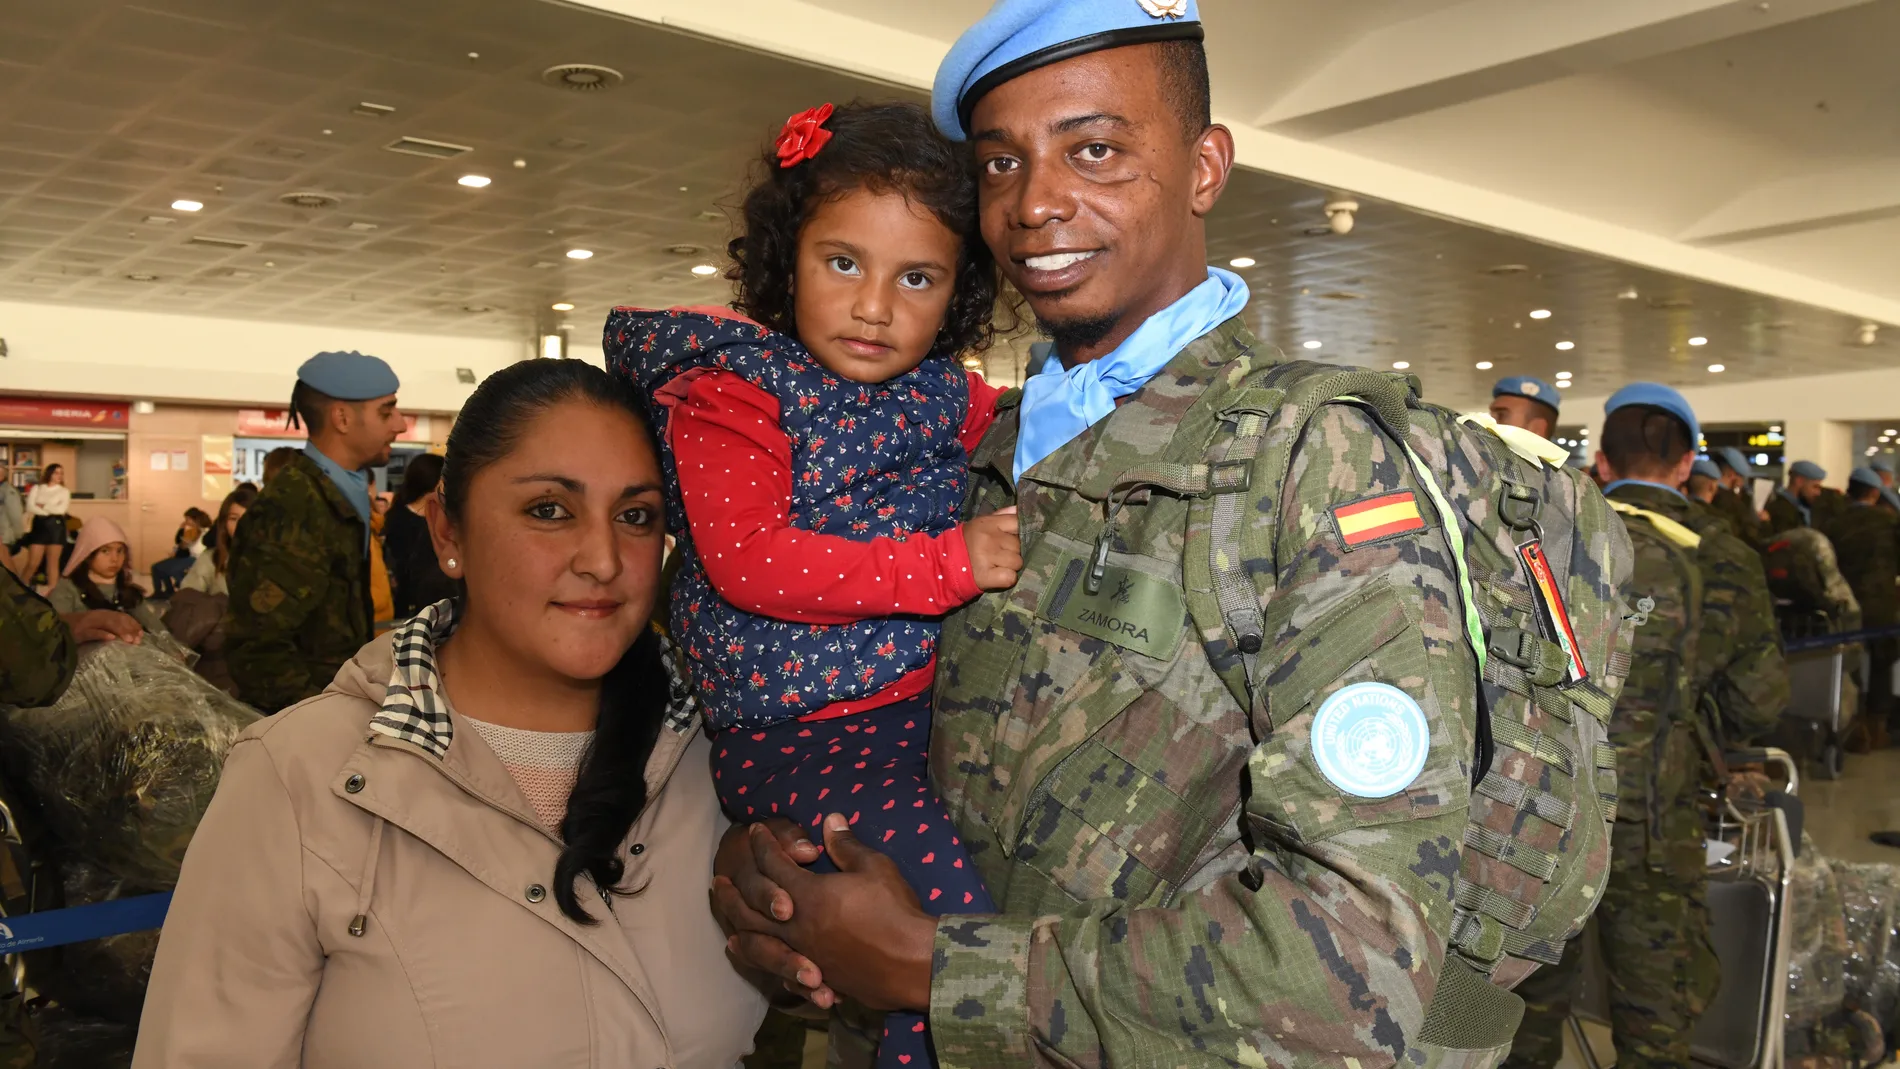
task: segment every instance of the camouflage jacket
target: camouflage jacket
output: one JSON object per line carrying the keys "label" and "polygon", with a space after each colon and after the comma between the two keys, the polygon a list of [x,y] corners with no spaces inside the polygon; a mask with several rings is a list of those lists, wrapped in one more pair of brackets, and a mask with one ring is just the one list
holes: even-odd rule
{"label": "camouflage jacket", "polygon": [[1737,537],[1728,518],[1698,501],[1676,503],[1683,513],[1676,516],[1664,490],[1637,492],[1656,503],[1644,506],[1679,520],[1702,537],[1696,554],[1703,581],[1703,627],[1699,642],[1697,677],[1699,688],[1713,700],[1731,739],[1741,744],[1771,733],[1788,706],[1789,680],[1767,578],[1760,555]]}
{"label": "camouflage jacket", "polygon": [[1758,549],[1762,546],[1767,532],[1750,498],[1741,492],[1724,487],[1718,487],[1710,507],[1729,520],[1735,534],[1751,547]]}
{"label": "camouflage jacket", "polygon": [[1617,837],[1661,839],[1662,817],[1673,804],[1693,791],[1699,779],[1693,728],[1699,694],[1696,677],[1701,658],[1703,597],[1701,572],[1696,555],[1700,537],[1683,524],[1687,502],[1663,487],[1625,483],[1606,495],[1624,517],[1636,558],[1627,591],[1638,612],[1630,671],[1612,718],[1610,737],[1618,752],[1619,799]]}
{"label": "camouflage jacket", "polygon": [[1784,489],[1771,495],[1764,510],[1768,513],[1767,530],[1769,534],[1777,534],[1794,528],[1812,525],[1799,508],[1788,498]]}
{"label": "camouflage jacket", "polygon": [[363,524],[351,503],[312,460],[299,453],[267,485],[239,523],[229,570],[229,600],[225,624],[227,661],[244,700],[269,714],[322,691],[340,668],[371,638],[373,616]]}
{"label": "camouflage jacket", "polygon": [[1841,573],[1852,587],[1861,609],[1863,626],[1871,628],[1891,625],[1896,622],[1896,539],[1900,523],[1893,514],[1882,508],[1855,503],[1836,513],[1822,530],[1834,544]]}
{"label": "camouflage jacket", "polygon": [[38,706],[52,703],[68,687],[76,668],[78,643],[50,603],[29,588],[9,569],[0,565],[0,705]]}
{"label": "camouflage jacket", "polygon": [[[1274,661],[1265,701],[1272,723],[1253,724],[1186,619],[1182,590],[1189,501],[1167,493],[1110,494],[1123,472],[1203,461],[1217,415],[1249,370],[1273,361],[1236,319],[1195,341],[1111,415],[1013,482],[1017,410],[1006,396],[995,427],[972,456],[971,515],[1019,506],[1025,566],[1014,589],[985,596],[949,618],[939,654],[932,776],[1002,912],[942,918],[937,929],[930,1021],[943,1066],[1397,1065],[1443,1065],[1445,1053],[1416,1042],[1444,962],[1469,808],[1477,710],[1476,661],[1467,644],[1451,548],[1436,519],[1348,548],[1334,509],[1406,491],[1426,499],[1409,466],[1363,410],[1334,404],[1315,416],[1278,501],[1259,501],[1245,521],[1269,526],[1276,557],[1277,593],[1266,607],[1269,635],[1309,630],[1352,637],[1322,649],[1292,642],[1262,653]],[[1423,708],[1429,744],[1420,776],[1391,798],[1355,798],[1329,783],[1311,750],[1315,707],[1338,686],[1365,680],[1400,688]],[[1250,854],[1237,829],[1245,819],[1261,841]],[[1094,589],[1084,576],[1099,559],[1104,577]]]}
{"label": "camouflage jacket", "polygon": [[1786,599],[1790,612],[1799,613],[1826,612],[1833,629],[1839,631],[1859,630],[1861,624],[1859,604],[1851,586],[1841,574],[1833,545],[1825,535],[1811,528],[1795,528],[1771,537],[1763,551],[1771,592],[1778,599]]}

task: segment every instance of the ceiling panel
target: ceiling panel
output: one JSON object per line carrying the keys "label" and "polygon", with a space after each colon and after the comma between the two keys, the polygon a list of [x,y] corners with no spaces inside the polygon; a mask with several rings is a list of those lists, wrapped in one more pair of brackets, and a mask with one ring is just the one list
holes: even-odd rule
{"label": "ceiling panel", "polygon": [[[330,0],[318,5],[262,0],[9,0],[0,61],[0,298],[522,339],[566,323],[578,348],[590,347],[609,305],[723,302],[727,283],[692,276],[694,263],[722,263],[729,206],[785,115],[822,101],[906,96],[902,90],[542,0]],[[1638,373],[1693,384],[1718,360],[1732,379],[1837,370],[1883,362],[1885,348],[1853,345],[1858,324],[1830,313],[1677,279],[1368,201],[1351,235],[1308,234],[1323,221],[1324,191],[1268,174],[1239,173],[1209,225],[1215,261],[1250,255],[1255,329],[1289,353],[1385,366],[1405,360],[1444,401],[1477,404],[1496,374],[1568,371],[1592,394]],[[580,94],[542,84],[542,69],[574,61],[612,66],[628,76],[618,88]],[[467,156],[443,162],[384,150],[404,134],[471,146]],[[294,209],[278,198],[305,190],[337,198],[329,209]],[[1440,0],[1381,1],[1381,18],[1433,9]],[[1022,358],[1015,347],[990,358],[992,374],[1013,380]],[[237,250],[190,246],[193,236],[245,241]],[[1319,0],[1276,0],[1280,22]],[[841,11],[867,12],[874,0],[824,0]],[[481,191],[454,184],[466,172],[494,179]],[[202,213],[172,211],[179,196],[204,201]],[[380,116],[352,112],[363,101],[396,108]],[[584,263],[563,255],[576,246],[597,252]],[[563,299],[578,306],[566,316],[548,309]]]}

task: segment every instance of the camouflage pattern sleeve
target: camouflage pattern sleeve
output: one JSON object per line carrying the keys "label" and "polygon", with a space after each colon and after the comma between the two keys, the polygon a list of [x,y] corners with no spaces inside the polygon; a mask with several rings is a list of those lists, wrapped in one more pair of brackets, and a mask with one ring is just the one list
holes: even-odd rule
{"label": "camouflage pattern sleeve", "polygon": [[39,706],[56,700],[70,682],[76,668],[78,644],[51,604],[27,587],[11,570],[0,566],[0,652],[0,705]]}
{"label": "camouflage pattern sleeve", "polygon": [[[1276,561],[1248,562],[1275,571],[1277,591],[1267,602],[1268,634],[1289,636],[1268,677],[1268,716],[1247,759],[1252,787],[1239,817],[1253,830],[1254,851],[1232,841],[1166,897],[1138,906],[1112,894],[1072,903],[1006,903],[1003,915],[945,916],[938,924],[929,1022],[944,1067],[1044,1065],[1124,1067],[1196,1064],[1378,1069],[1425,1058],[1417,1039],[1445,959],[1469,801],[1477,668],[1465,641],[1450,550],[1437,522],[1346,546],[1334,510],[1381,495],[1413,492],[1425,516],[1436,516],[1406,462],[1358,408],[1334,404],[1315,416],[1278,503],[1259,502],[1249,522],[1270,526]],[[1430,742],[1424,769],[1410,785],[1385,798],[1354,797],[1326,780],[1312,751],[1316,710],[1338,687],[1363,682],[1390,684],[1413,698],[1424,711]],[[1129,796],[1126,821],[1153,821],[1160,791]],[[1301,645],[1296,636],[1305,632],[1351,637],[1321,646]],[[1213,692],[1222,688],[1204,659],[1197,669]],[[1119,786],[1108,775],[1095,788],[1112,796]]]}
{"label": "camouflage pattern sleeve", "polygon": [[1739,742],[1764,736],[1773,730],[1788,706],[1790,686],[1770,593],[1760,557],[1733,535],[1721,531],[1705,533],[1701,554],[1704,580],[1703,639],[1699,646],[1699,678],[1705,679],[1722,717]]}
{"label": "camouflage pattern sleeve", "polygon": [[310,520],[296,505],[298,500],[261,494],[240,522],[236,551],[231,560],[226,628],[226,658],[244,701],[265,712],[277,712],[321,691],[330,678],[313,678],[310,659],[300,648],[297,638],[327,597],[327,586],[340,580],[328,572],[326,547]]}

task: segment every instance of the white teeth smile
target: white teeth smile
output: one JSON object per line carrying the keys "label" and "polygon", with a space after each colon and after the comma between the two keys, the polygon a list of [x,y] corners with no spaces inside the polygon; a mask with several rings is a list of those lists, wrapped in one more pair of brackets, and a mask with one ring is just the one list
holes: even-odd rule
{"label": "white teeth smile", "polygon": [[1030,269],[1038,271],[1059,271],[1089,259],[1097,254],[1093,251],[1087,252],[1064,253],[1026,258],[1024,262]]}

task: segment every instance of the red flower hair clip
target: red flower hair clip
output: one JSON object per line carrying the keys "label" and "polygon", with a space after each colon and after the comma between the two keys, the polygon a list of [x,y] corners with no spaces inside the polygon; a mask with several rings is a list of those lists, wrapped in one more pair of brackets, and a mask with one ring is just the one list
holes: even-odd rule
{"label": "red flower hair clip", "polygon": [[833,136],[832,132],[823,128],[823,124],[833,115],[834,107],[830,102],[795,115],[788,119],[775,143],[777,158],[782,169],[792,167],[815,156]]}

